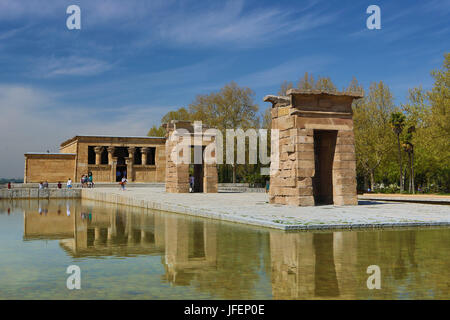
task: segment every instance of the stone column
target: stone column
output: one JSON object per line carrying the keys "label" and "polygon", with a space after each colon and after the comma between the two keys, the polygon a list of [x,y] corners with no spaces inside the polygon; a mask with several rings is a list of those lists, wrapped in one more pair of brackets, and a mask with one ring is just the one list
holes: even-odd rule
{"label": "stone column", "polygon": [[133,176],[133,159],[128,157],[124,159],[127,167],[127,180],[130,182],[134,181]]}
{"label": "stone column", "polygon": [[101,155],[103,151],[103,147],[101,146],[96,146],[98,147],[94,147],[95,155],[95,163],[96,165],[100,165],[101,163]]}
{"label": "stone column", "polygon": [[147,158],[149,150],[149,148],[148,147],[145,147],[141,148],[142,161],[142,165],[146,165],[147,163]]}
{"label": "stone column", "polygon": [[110,178],[110,182],[115,182],[116,180],[116,170],[117,160],[114,156],[114,152],[115,148],[111,146],[107,148],[108,156],[108,163],[111,167]]}
{"label": "stone column", "polygon": [[135,147],[128,147],[128,152],[129,156],[126,160],[127,168],[127,178],[130,182],[134,181],[134,177],[133,170],[134,159]]}
{"label": "stone column", "polygon": [[115,148],[111,146],[109,147],[107,147],[108,157],[108,164],[110,164],[111,165],[113,161],[113,157]]}

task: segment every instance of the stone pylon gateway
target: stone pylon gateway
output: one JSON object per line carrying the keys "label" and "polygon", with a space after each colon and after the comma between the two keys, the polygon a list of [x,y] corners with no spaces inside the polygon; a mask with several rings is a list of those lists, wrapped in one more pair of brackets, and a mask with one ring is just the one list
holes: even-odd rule
{"label": "stone pylon gateway", "polygon": [[[196,127],[189,121],[173,120],[163,126],[166,130],[166,192],[173,193],[188,193],[190,188],[189,177],[190,168],[194,179],[194,188],[193,192],[214,193],[218,193],[218,181],[217,164],[215,160],[215,150],[210,154],[205,149],[211,144],[215,142],[215,135],[207,132],[208,128],[204,126]],[[190,159],[185,159],[186,148],[190,149],[189,156]],[[201,161],[194,160],[197,156]]]}
{"label": "stone pylon gateway", "polygon": [[271,163],[270,188],[270,203],[283,204],[299,206],[310,206],[323,204],[346,205],[357,205],[356,178],[356,166],[352,111],[352,103],[354,99],[362,98],[360,94],[334,92],[326,92],[318,90],[311,90],[289,89],[286,96],[265,96],[264,101],[272,103],[272,129],[278,129],[279,153],[279,164]]}

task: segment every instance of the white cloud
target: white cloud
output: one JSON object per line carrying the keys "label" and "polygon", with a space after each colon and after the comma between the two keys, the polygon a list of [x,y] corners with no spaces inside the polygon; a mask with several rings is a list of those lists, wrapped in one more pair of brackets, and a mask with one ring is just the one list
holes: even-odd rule
{"label": "white cloud", "polygon": [[75,56],[71,56],[67,57],[58,58],[52,57],[44,59],[40,59],[36,62],[37,66],[35,70],[35,75],[42,77],[71,76],[87,76],[99,74],[111,69],[111,64],[104,61],[95,59]]}
{"label": "white cloud", "polygon": [[244,0],[226,1],[223,5],[212,5],[193,12],[187,12],[180,10],[171,13],[158,25],[159,35],[162,39],[179,44],[210,45],[228,45],[251,46],[255,44],[266,43],[274,39],[278,39],[293,32],[309,30],[329,23],[335,19],[335,14],[325,14],[318,12],[302,14],[300,10],[295,10],[272,6],[264,8],[250,9],[245,7]]}

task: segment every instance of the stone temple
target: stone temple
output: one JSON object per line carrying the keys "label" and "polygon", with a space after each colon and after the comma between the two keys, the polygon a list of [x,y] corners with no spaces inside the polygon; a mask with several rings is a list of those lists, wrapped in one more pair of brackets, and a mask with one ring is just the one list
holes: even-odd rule
{"label": "stone temple", "polygon": [[[354,141],[352,111],[352,101],[363,96],[357,94],[336,92],[332,93],[318,90],[311,90],[289,89],[286,96],[265,96],[264,101],[272,103],[272,129],[278,129],[279,154],[272,154],[269,202],[276,204],[283,204],[299,206],[310,206],[323,204],[346,205],[357,205],[355,148]],[[272,161],[278,157],[278,161]]]}
{"label": "stone temple", "polygon": [[[357,205],[356,180],[356,166],[352,111],[352,101],[363,96],[357,94],[309,90],[289,89],[286,96],[266,96],[263,100],[272,103],[272,143],[275,138],[280,147],[271,149],[270,187],[269,198],[270,203],[300,206],[310,206],[323,204],[346,205]],[[52,182],[65,182],[70,177],[75,183],[79,182],[82,175],[92,173],[95,182],[104,182],[115,183],[125,176],[129,182],[165,182],[166,191],[172,193],[188,193],[190,188],[189,181],[190,174],[194,177],[194,192],[211,193],[218,193],[218,179],[217,164],[210,159],[215,159],[215,131],[188,121],[174,120],[164,125],[166,132],[166,137],[122,137],[100,136],[76,136],[62,143],[60,147],[60,153],[25,153],[25,183],[45,181]],[[180,137],[189,142],[187,148],[178,149]],[[177,158],[191,158],[184,162],[178,162]]]}
{"label": "stone temple", "polygon": [[69,177],[76,183],[80,181],[82,175],[92,173],[95,182],[105,182],[114,183],[121,180],[124,175],[131,182],[165,182],[165,137],[131,136],[126,137],[110,136],[88,136],[78,135],[61,143],[59,153],[39,153],[31,152],[25,154],[24,182],[29,183],[46,181],[51,182],[66,182]]}

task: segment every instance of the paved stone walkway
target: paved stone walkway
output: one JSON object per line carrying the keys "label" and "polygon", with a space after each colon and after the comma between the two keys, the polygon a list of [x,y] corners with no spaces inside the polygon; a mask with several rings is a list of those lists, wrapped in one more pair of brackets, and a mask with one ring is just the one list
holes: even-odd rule
{"label": "paved stone walkway", "polygon": [[236,193],[228,192],[213,194],[168,194],[161,188],[143,188],[128,188],[125,192],[117,188],[82,189],[82,198],[173,212],[204,217],[287,230],[294,229],[330,229],[378,227],[417,226],[450,225],[450,206],[442,205],[399,203],[364,200],[360,200],[358,206],[349,206],[341,207],[332,205],[313,207],[297,207],[269,204],[267,193]]}

